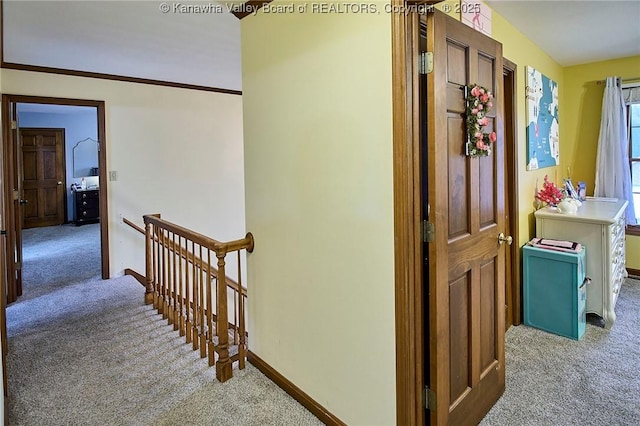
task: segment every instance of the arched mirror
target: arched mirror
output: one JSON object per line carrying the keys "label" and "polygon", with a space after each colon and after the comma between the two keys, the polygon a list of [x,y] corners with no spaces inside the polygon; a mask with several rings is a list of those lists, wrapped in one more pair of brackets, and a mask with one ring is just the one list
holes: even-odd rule
{"label": "arched mirror", "polygon": [[72,150],[73,154],[73,176],[76,178],[91,176],[98,176],[98,141],[91,138],[86,138],[76,143]]}

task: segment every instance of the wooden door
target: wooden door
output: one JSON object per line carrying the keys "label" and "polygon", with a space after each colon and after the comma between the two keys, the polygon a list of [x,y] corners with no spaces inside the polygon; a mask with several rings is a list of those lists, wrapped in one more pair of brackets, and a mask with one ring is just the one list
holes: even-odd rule
{"label": "wooden door", "polygon": [[[425,250],[429,268],[426,274],[429,331],[428,352],[428,380],[435,395],[435,406],[430,413],[431,423],[439,425],[476,425],[504,391],[505,379],[504,349],[505,305],[504,292],[506,244],[499,244],[498,235],[505,232],[503,117],[501,97],[503,93],[501,44],[440,12],[426,15],[426,50],[433,53],[433,71],[426,76],[426,98],[421,101],[426,110],[426,157],[423,152],[423,166],[426,170],[428,208],[425,209],[426,219],[434,225],[435,239],[426,245]],[[491,156],[472,158],[465,154],[465,85],[478,84],[494,92],[494,103],[485,132],[497,131],[497,139]]]}
{"label": "wooden door", "polygon": [[64,224],[65,219],[65,187],[64,129],[26,128],[20,128],[22,199],[22,210],[23,228],[29,228]]}
{"label": "wooden door", "polygon": [[8,124],[4,126],[2,158],[3,175],[4,179],[3,194],[2,225],[6,236],[4,249],[6,272],[6,285],[4,292],[7,304],[16,300],[22,293],[22,218],[20,212],[21,181],[19,177],[19,162],[17,152],[18,141],[17,110],[16,103],[10,102],[7,95],[2,95],[3,107],[3,122]]}
{"label": "wooden door", "polygon": [[[9,282],[15,286],[15,280],[10,280],[10,267],[13,263],[7,254],[7,250],[10,248],[7,230],[9,226],[6,192],[6,173],[3,177],[5,181],[0,187],[0,226],[4,232],[0,232],[0,334],[2,357],[3,391],[5,413],[8,406],[6,398],[8,394],[8,384],[6,362],[8,350],[7,339],[6,316],[6,305],[9,299]],[[6,156],[7,152],[5,145],[0,151],[0,170],[4,171],[7,167]],[[8,104],[3,106],[3,114],[2,119],[4,123],[10,122],[11,111],[7,110]],[[3,125],[3,139],[6,140],[12,132],[11,125]],[[15,287],[13,287],[13,292],[15,296]]]}

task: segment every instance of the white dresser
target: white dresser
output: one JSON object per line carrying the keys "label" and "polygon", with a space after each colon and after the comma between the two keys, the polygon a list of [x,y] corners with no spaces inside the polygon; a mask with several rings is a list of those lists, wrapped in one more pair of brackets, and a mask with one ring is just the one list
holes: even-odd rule
{"label": "white dresser", "polygon": [[586,312],[597,314],[603,318],[606,328],[610,328],[615,321],[616,317],[614,310],[618,295],[623,281],[626,276],[625,261],[625,229],[624,210],[629,202],[623,200],[611,201],[591,200],[584,201],[575,215],[558,213],[555,208],[546,207],[535,212],[537,237],[574,241],[582,244],[587,247],[586,256],[586,274],[592,281],[587,286]]}

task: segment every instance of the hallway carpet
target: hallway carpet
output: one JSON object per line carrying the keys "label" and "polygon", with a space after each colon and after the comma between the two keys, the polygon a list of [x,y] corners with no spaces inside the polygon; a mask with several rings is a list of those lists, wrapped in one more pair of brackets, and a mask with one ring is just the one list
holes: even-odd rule
{"label": "hallway carpet", "polygon": [[103,281],[99,277],[99,239],[89,237],[98,229],[92,225],[78,227],[64,226],[25,231],[25,272],[24,295],[7,309],[8,339],[8,357],[7,362],[9,394],[7,411],[10,425],[296,425],[318,425],[323,424],[250,364],[242,372],[234,365],[234,378],[223,384],[215,381],[215,368],[209,368],[206,359],[200,359],[151,307],[143,304],[143,286],[128,276]]}

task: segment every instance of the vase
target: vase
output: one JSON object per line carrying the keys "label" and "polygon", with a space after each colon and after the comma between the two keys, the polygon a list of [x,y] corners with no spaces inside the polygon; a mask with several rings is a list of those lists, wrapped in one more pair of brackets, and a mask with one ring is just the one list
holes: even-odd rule
{"label": "vase", "polygon": [[566,214],[571,214],[575,215],[577,212],[578,206],[574,203],[567,199],[564,199],[558,203],[557,209],[559,213]]}

